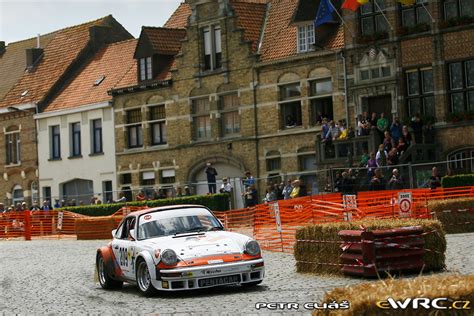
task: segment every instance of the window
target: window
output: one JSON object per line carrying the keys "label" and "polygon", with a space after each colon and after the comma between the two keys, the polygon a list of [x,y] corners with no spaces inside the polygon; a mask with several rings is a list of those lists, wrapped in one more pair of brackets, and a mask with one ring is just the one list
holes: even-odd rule
{"label": "window", "polygon": [[155,173],[156,172],[152,171],[141,172],[141,185],[149,186],[153,186],[155,183]]}
{"label": "window", "polygon": [[449,71],[449,89],[451,112],[458,113],[468,111],[474,111],[474,60],[452,63],[448,65]]}
{"label": "window", "polygon": [[428,0],[417,0],[415,4],[411,5],[401,5],[401,9],[402,25],[405,27],[413,27],[419,24],[430,24],[430,18],[426,8],[424,6],[428,5]]}
{"label": "window", "polygon": [[444,0],[444,16],[445,20],[462,17],[474,17],[474,2],[471,0]]}
{"label": "window", "polygon": [[312,23],[310,24],[298,27],[298,52],[301,52],[300,53],[314,50],[315,37],[314,24]]}
{"label": "window", "polygon": [[121,184],[131,184],[132,182],[132,178],[131,173],[123,173],[125,174],[121,174],[121,181],[120,179]]}
{"label": "window", "polygon": [[20,153],[20,130],[15,127],[15,130],[9,131],[7,129],[6,136],[6,163],[7,165],[14,164],[19,164],[21,160]]}
{"label": "window", "polygon": [[153,78],[152,71],[152,59],[151,57],[147,57],[145,58],[141,58],[139,59],[140,67],[140,79],[141,81],[154,79]]}
{"label": "window", "polygon": [[43,200],[47,200],[51,201],[51,187],[47,186],[43,187],[42,186],[42,190]]}
{"label": "window", "polygon": [[418,113],[424,115],[435,116],[434,91],[433,72],[431,68],[425,68],[423,69],[418,69],[406,71],[407,103],[409,117]]}
{"label": "window", "polygon": [[166,118],[165,106],[163,105],[160,105],[149,108],[149,119],[152,123],[150,124],[151,130],[151,137],[152,145],[157,145],[166,144],[167,142]]}
{"label": "window", "polygon": [[211,124],[209,110],[210,112],[210,107],[209,98],[205,98],[197,99],[193,100],[193,111],[194,115],[193,118],[195,137],[196,140],[206,140],[211,138]]}
{"label": "window", "polygon": [[389,77],[391,77],[391,67],[389,66],[378,66],[370,69],[365,69],[359,70],[359,79],[360,81],[371,80],[383,79]]}
{"label": "window", "polygon": [[281,169],[281,157],[279,152],[277,151],[271,151],[267,153],[266,158],[266,168],[268,172],[275,171],[277,171]]}
{"label": "window", "polygon": [[50,158],[53,159],[61,159],[60,132],[60,125],[50,126]]}
{"label": "window", "polygon": [[448,155],[449,167],[453,172],[458,173],[465,173],[474,172],[474,148],[468,148],[466,149],[462,149]]}
{"label": "window", "polygon": [[103,196],[103,203],[112,203],[113,199],[113,194],[112,181],[108,180],[109,181],[104,181],[102,182]]}
{"label": "window", "polygon": [[315,153],[313,154],[311,154],[299,155],[299,170],[302,171],[311,171],[316,169],[316,157]]}
{"label": "window", "polygon": [[333,119],[332,87],[332,83],[331,78],[327,78],[327,79],[311,81],[310,84],[311,120],[310,125],[321,124],[323,118]]}
{"label": "window", "polygon": [[161,183],[164,184],[170,184],[175,183],[175,170],[173,169],[168,169],[166,170],[162,170],[161,173]]}
{"label": "window", "polygon": [[213,26],[209,27],[203,29],[204,56],[204,70],[213,70],[221,68],[222,64],[221,61],[222,57],[221,40],[221,31],[219,26]]}
{"label": "window", "polygon": [[141,109],[131,110],[127,111],[127,122],[128,148],[134,148],[141,147],[143,146],[142,123],[141,125],[142,117]]}
{"label": "window", "polygon": [[226,137],[227,136],[234,136],[240,134],[240,118],[238,110],[239,103],[239,99],[237,94],[231,94],[225,95],[220,97],[221,114],[222,130],[222,136]]}
{"label": "window", "polygon": [[386,13],[385,8],[385,0],[377,0],[377,3],[372,2],[368,2],[367,4],[360,6],[360,18],[361,35],[372,35],[376,33],[388,32],[388,24],[381,12]]}
{"label": "window", "polygon": [[92,146],[91,153],[94,154],[102,153],[103,151],[102,138],[102,123],[101,119],[96,119],[91,121],[92,134],[92,143],[91,141]]}
{"label": "window", "polygon": [[301,114],[301,101],[293,99],[300,98],[301,94],[300,83],[299,83],[294,83],[280,86],[280,116],[280,122],[282,129],[286,129],[291,128],[302,125]]}
{"label": "window", "polygon": [[80,122],[75,122],[77,123],[72,123],[70,126],[71,144],[71,148],[70,156],[73,157],[77,157],[81,156],[81,135]]}
{"label": "window", "polygon": [[15,205],[20,202],[20,203],[24,201],[23,189],[22,188],[20,185],[15,185],[12,192],[12,204]]}

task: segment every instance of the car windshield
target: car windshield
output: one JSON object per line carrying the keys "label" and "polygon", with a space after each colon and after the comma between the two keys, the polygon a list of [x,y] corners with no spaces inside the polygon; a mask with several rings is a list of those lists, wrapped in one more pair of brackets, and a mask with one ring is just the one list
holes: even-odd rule
{"label": "car windshield", "polygon": [[205,209],[199,208],[187,208],[183,209],[175,209],[167,211],[158,211],[144,214],[140,216],[139,220],[138,239],[140,240],[159,237],[196,232],[203,232],[217,230],[223,230],[223,228],[218,220],[214,217],[212,213]]}

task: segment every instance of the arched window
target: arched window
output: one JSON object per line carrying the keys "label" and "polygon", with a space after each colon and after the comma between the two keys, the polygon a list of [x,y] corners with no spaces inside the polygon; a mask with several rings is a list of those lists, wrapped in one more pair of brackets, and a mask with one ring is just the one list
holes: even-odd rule
{"label": "arched window", "polygon": [[12,203],[15,205],[20,202],[20,203],[24,201],[23,190],[21,186],[19,185],[15,185],[12,192]]}
{"label": "arched window", "polygon": [[453,173],[457,173],[470,172],[474,172],[474,148],[470,147],[471,148],[466,148],[455,151],[449,154],[447,158],[449,162],[449,167]]}

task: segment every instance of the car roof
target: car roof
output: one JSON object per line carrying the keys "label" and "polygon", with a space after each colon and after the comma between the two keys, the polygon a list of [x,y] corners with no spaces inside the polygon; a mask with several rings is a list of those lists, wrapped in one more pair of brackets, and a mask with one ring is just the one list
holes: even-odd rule
{"label": "car roof", "polygon": [[156,207],[141,210],[131,213],[126,217],[135,216],[137,217],[148,213],[159,211],[165,211],[177,209],[188,208],[192,207],[195,208],[203,208],[209,210],[206,206],[201,205],[187,204],[184,204],[180,205],[172,205]]}

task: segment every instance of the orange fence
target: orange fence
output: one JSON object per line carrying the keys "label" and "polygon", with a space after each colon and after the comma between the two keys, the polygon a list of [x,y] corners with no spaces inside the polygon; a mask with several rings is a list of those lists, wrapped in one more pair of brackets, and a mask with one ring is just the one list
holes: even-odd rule
{"label": "orange fence", "polygon": [[[464,197],[474,197],[474,187],[460,187],[454,188],[433,190],[427,189],[419,189],[396,191],[382,191],[360,192],[356,195],[343,196],[339,193],[316,195],[288,200],[282,200],[267,204],[261,204],[251,208],[239,209],[215,213],[228,230],[245,234],[254,238],[259,241],[263,249],[275,251],[292,252],[295,239],[295,233],[298,228],[310,224],[355,220],[367,218],[381,219],[386,218],[431,218],[431,214],[427,207],[427,203],[431,200]],[[111,231],[127,213],[144,208],[130,207],[125,207],[111,216],[94,217],[86,216],[66,211],[31,211],[11,212],[0,214],[0,239],[11,238],[63,238],[67,237],[81,239],[111,239]]]}

